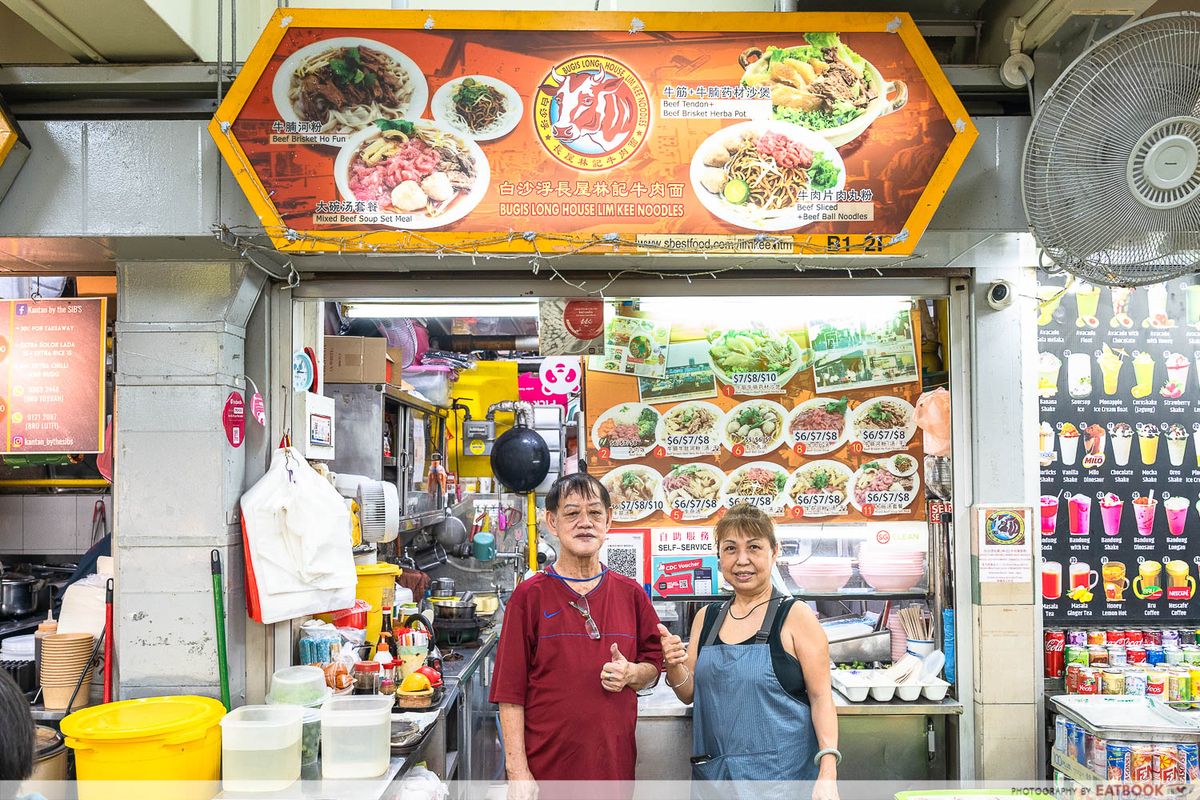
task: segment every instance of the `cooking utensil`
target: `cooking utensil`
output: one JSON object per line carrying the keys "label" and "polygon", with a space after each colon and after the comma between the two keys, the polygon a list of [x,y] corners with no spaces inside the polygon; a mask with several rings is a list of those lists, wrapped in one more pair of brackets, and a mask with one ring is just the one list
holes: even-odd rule
{"label": "cooking utensil", "polygon": [[111,577],[106,584],[106,599],[105,614],[104,645],[103,701],[106,704],[112,702],[113,654],[113,603],[114,581]]}
{"label": "cooking utensil", "polygon": [[42,590],[46,585],[46,580],[28,575],[7,573],[0,576],[0,618],[7,618],[11,619],[28,616],[44,610]]}
{"label": "cooking utensil", "polygon": [[520,493],[531,492],[545,480],[550,468],[550,451],[544,439],[535,431],[518,423],[495,440],[490,460],[491,467],[498,480],[514,492]]}
{"label": "cooking utensil", "polygon": [[475,595],[474,590],[468,590],[463,592],[459,598],[459,602],[464,603],[472,603],[474,599]]}
{"label": "cooking utensil", "polygon": [[214,597],[214,607],[221,695],[221,700],[227,711],[231,710],[224,617],[224,603],[222,581],[222,564],[219,550],[213,549],[211,553],[211,567]]}
{"label": "cooking utensil", "polygon": [[452,601],[434,601],[433,605],[435,612],[435,620],[473,620],[475,616],[475,610],[476,606],[474,602]]}
{"label": "cooking utensil", "polygon": [[455,589],[455,583],[454,579],[446,577],[440,577],[432,580],[431,585],[432,595],[435,597],[450,597],[454,595]]}

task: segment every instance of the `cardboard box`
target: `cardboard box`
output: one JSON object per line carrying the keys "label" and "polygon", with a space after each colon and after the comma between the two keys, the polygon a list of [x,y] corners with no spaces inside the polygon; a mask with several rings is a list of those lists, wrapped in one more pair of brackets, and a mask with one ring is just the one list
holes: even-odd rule
{"label": "cardboard box", "polygon": [[403,351],[399,348],[388,348],[387,353],[390,363],[391,372],[388,379],[388,383],[393,386],[400,387],[402,378],[403,368]]}
{"label": "cardboard box", "polygon": [[377,337],[326,337],[324,341],[324,369],[323,380],[327,383],[350,383],[383,384],[389,381],[391,359],[387,353],[387,340]]}

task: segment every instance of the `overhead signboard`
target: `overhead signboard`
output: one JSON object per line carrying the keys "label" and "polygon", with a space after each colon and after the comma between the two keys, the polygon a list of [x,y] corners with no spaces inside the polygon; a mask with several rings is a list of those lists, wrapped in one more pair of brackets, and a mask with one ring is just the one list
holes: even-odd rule
{"label": "overhead signboard", "polygon": [[105,392],[105,334],[106,318],[104,297],[0,300],[0,453],[7,455],[100,453],[104,448]]}
{"label": "overhead signboard", "polygon": [[909,15],[868,13],[804,14],[409,12],[281,9],[274,15],[210,125],[210,131],[277,248],[282,250],[437,252],[662,252],[910,255],[978,134]]}
{"label": "overhead signboard", "polygon": [[0,201],[2,201],[28,156],[31,149],[29,141],[21,129],[4,100],[0,96]]}

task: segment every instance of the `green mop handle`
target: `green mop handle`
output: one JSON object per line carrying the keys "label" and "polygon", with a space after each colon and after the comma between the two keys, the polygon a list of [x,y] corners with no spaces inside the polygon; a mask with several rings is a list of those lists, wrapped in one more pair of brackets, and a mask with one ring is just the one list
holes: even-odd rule
{"label": "green mop handle", "polygon": [[214,595],[214,602],[221,696],[222,702],[227,711],[231,711],[231,706],[228,673],[225,630],[221,556],[219,550],[213,549],[211,553],[211,566]]}

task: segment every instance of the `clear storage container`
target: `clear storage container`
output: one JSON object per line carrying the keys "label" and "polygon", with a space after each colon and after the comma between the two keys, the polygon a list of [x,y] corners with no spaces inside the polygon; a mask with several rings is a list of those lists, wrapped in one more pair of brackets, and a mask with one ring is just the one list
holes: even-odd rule
{"label": "clear storage container", "polygon": [[413,366],[405,369],[402,374],[403,380],[409,384],[432,404],[441,407],[449,407],[451,403],[451,385],[456,377],[452,368],[444,365]]}
{"label": "clear storage container", "polygon": [[352,696],[331,698],[322,707],[321,752],[323,778],[360,779],[376,777],[387,771],[390,755],[391,714],[394,703],[393,696]]}
{"label": "clear storage container", "polygon": [[270,691],[266,698],[267,704],[277,704],[307,706],[320,705],[331,695],[331,691],[327,685],[323,669],[315,666],[297,666],[276,670],[272,677]]}
{"label": "clear storage container", "polygon": [[223,786],[226,791],[277,791],[287,788],[300,777],[303,709],[293,706],[243,706],[232,711],[221,720],[222,736],[222,770]]}

